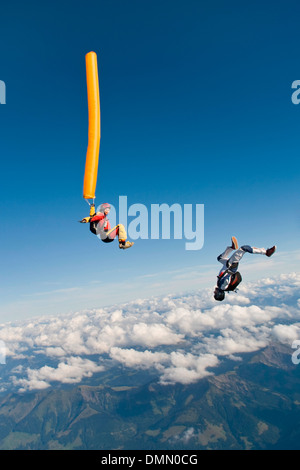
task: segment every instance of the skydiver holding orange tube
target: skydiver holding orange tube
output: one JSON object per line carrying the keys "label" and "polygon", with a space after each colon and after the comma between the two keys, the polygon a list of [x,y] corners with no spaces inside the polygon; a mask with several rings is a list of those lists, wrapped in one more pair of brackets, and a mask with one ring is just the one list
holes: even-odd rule
{"label": "skydiver holding orange tube", "polygon": [[112,228],[111,229],[110,223],[107,217],[110,211],[111,206],[107,203],[103,203],[100,207],[100,211],[93,214],[93,209],[91,212],[89,217],[82,219],[81,223],[90,223],[90,231],[96,235],[100,235],[101,240],[106,243],[112,242],[118,235],[119,245],[119,249],[127,249],[133,246],[134,242],[127,241],[127,234],[125,228],[123,224],[119,224]]}

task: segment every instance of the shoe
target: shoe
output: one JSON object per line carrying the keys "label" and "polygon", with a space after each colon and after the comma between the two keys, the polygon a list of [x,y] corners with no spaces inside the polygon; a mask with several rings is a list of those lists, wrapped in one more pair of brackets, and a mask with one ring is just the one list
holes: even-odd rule
{"label": "shoe", "polygon": [[266,256],[270,257],[271,256],[273,255],[276,250],[276,246],[271,247],[273,248],[268,248],[266,251]]}
{"label": "shoe", "polygon": [[134,242],[128,242],[128,241],[125,243],[119,243],[119,248],[122,249],[126,249],[132,247],[134,244]]}
{"label": "shoe", "polygon": [[233,236],[231,239],[232,243],[231,248],[235,250],[239,249],[238,248],[238,242],[236,238],[236,237]]}

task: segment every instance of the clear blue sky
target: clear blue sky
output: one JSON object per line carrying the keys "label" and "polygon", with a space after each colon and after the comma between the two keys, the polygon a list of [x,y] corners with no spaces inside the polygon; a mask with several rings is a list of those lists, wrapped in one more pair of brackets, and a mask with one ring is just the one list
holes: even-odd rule
{"label": "clear blue sky", "polygon": [[[13,0],[1,6],[0,55],[0,79],[6,82],[7,104],[0,107],[1,198],[1,244],[0,321],[99,306],[133,298],[205,286],[215,283],[216,257],[234,233],[244,243],[266,246],[277,243],[278,253],[288,253],[298,249],[300,222],[299,190],[300,106],[291,104],[292,82],[300,78],[299,46],[300,38],[299,20],[300,6],[298,1],[278,2],[254,1],[248,4],[237,1],[162,0],[98,1],[22,2]],[[98,54],[102,126],[100,160],[96,202],[108,201],[117,205],[119,195],[127,195],[129,204],[142,203],[149,207],[153,203],[205,204],[205,244],[201,251],[186,251],[181,240],[138,240],[132,249],[120,252],[116,243],[104,245],[77,221],[87,214],[88,206],[81,196],[88,129],[85,66],[85,54],[92,50]],[[296,259],[285,254],[276,269],[287,272],[297,267]]]}

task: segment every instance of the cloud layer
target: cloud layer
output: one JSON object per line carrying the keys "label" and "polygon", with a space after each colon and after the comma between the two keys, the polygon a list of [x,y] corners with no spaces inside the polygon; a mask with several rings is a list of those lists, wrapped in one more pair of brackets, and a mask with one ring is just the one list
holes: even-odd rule
{"label": "cloud layer", "polygon": [[205,289],[193,294],[180,297],[170,296],[140,300],[113,307],[80,312],[70,315],[35,318],[29,321],[0,325],[0,340],[5,344],[6,364],[0,365],[5,377],[0,384],[0,390],[8,389],[10,385],[22,392],[29,390],[45,389],[58,383],[67,384],[79,383],[82,379],[117,365],[135,369],[155,370],[162,384],[178,383],[189,384],[213,373],[213,367],[218,366],[225,357],[240,360],[239,354],[255,351],[266,346],[273,339],[291,344],[295,340],[300,339],[300,273],[294,273],[262,280],[254,283],[242,284],[238,293],[230,293],[222,303],[214,302],[211,289]]}

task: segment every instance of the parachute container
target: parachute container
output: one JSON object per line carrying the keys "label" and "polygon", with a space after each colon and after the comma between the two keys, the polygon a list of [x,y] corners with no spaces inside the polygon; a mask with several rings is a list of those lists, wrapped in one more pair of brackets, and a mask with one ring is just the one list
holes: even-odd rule
{"label": "parachute container", "polygon": [[100,107],[99,84],[97,61],[97,56],[95,52],[89,52],[86,56],[86,70],[87,86],[88,108],[88,145],[86,157],[83,191],[83,198],[88,199],[94,199],[95,195],[97,179],[100,144]]}

